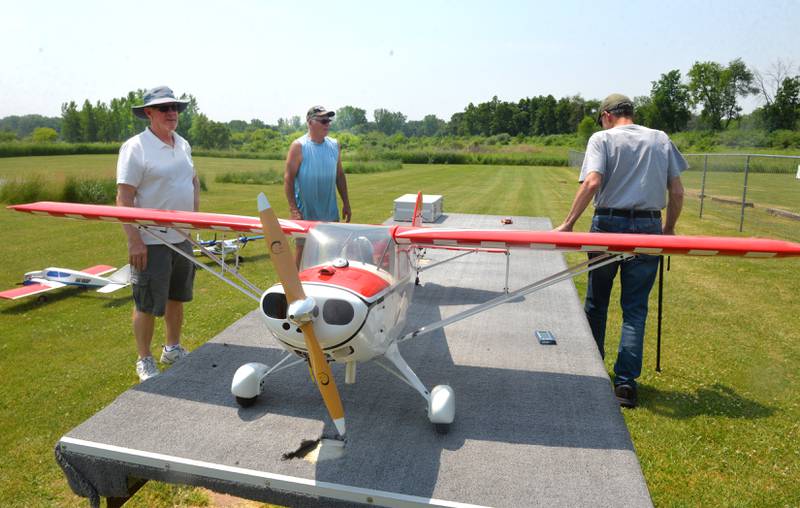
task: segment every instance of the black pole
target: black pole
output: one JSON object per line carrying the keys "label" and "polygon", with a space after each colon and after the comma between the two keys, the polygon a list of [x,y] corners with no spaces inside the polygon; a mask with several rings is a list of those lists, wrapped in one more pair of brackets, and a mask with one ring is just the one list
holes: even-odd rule
{"label": "black pole", "polygon": [[664,259],[664,255],[660,256],[659,267],[658,296],[658,308],[657,331],[657,348],[656,371],[661,373],[661,342],[662,320],[663,285]]}

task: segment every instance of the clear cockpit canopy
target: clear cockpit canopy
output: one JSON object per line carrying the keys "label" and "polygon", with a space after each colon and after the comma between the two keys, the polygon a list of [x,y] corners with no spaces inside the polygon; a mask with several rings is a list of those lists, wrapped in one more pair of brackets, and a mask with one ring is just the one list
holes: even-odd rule
{"label": "clear cockpit canopy", "polygon": [[394,263],[394,243],[391,237],[389,228],[377,226],[359,225],[343,223],[334,223],[330,224],[319,224],[310,230],[306,240],[301,262],[301,270],[322,265],[332,265],[340,259],[372,265],[382,269],[390,270]]}

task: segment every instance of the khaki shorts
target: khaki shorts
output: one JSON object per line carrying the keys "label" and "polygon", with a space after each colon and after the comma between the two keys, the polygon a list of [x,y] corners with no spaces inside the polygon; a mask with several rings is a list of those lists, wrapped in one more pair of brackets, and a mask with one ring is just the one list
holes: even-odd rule
{"label": "khaki shorts", "polygon": [[[131,280],[136,310],[159,317],[164,315],[166,307],[167,299],[182,302],[191,301],[193,296],[193,284],[195,273],[195,266],[192,262],[175,252],[165,245],[147,245],[147,265],[144,271],[139,271],[132,267]],[[188,241],[173,245],[192,257],[191,245]]]}

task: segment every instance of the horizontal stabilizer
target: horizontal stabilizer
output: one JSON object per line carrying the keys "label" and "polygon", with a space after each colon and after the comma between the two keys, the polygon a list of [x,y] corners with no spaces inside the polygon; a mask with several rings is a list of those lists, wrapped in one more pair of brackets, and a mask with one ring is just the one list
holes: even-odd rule
{"label": "horizontal stabilizer", "polygon": [[130,283],[111,283],[102,287],[97,290],[98,293],[110,293],[120,289],[128,286]]}

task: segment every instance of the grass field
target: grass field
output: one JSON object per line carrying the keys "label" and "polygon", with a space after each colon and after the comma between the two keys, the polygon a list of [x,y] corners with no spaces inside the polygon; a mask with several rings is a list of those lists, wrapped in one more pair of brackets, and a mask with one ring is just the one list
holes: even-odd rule
{"label": "grass field", "polygon": [[[655,318],[649,321],[639,409],[623,412],[655,506],[800,506],[800,338],[797,297],[800,284],[800,260],[755,260],[672,257],[666,277],[662,373],[655,373]],[[62,435],[95,413],[137,382],[133,367],[135,352],[129,324],[132,301],[125,291],[108,295],[63,288],[45,304],[0,302],[0,426],[0,506],[86,506],[86,501],[73,495],[53,457],[53,446]],[[354,222],[380,223],[391,215],[393,198],[416,190],[443,195],[446,212],[552,217],[554,224],[566,214],[576,189],[576,171],[568,168],[481,166],[406,165],[401,170],[348,177]],[[127,260],[122,228],[103,224],[43,218],[1,210],[0,288],[12,287],[26,271],[54,265],[81,268],[100,262],[120,266]],[[216,173],[282,168],[281,161],[197,158],[196,165],[211,187],[201,197],[202,210],[254,215],[254,195],[263,190],[271,197],[279,216],[287,215],[281,187],[213,183]],[[195,349],[252,309],[250,301],[205,273],[198,274],[195,301],[188,305],[184,343]],[[115,155],[0,158],[0,179],[37,171],[55,180],[71,175],[114,175]],[[194,506],[209,502],[202,491],[151,482],[130,501],[129,506]],[[699,221],[697,198],[688,198],[678,229],[683,234],[735,235],[739,219],[709,212]],[[256,244],[245,249],[244,273],[262,288],[275,278]],[[786,196],[796,205],[800,181],[794,188],[794,201],[786,180],[764,181],[763,202],[783,202]],[[620,313],[610,313],[607,367],[611,371]],[[771,234],[798,241],[798,223],[787,223]],[[584,215],[575,230],[588,230],[589,216]],[[575,281],[581,294],[585,289],[585,277]],[[748,235],[766,234],[746,229]],[[156,342],[163,332],[159,324]]]}

